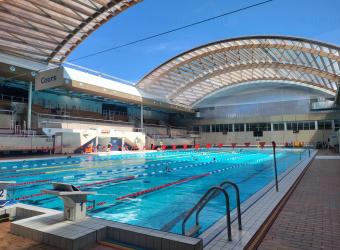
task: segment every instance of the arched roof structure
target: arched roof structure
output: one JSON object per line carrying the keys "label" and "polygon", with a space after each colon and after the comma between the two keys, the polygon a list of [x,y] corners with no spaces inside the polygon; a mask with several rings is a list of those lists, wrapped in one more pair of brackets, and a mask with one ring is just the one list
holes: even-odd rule
{"label": "arched roof structure", "polygon": [[90,34],[105,22],[141,0],[0,0],[0,52],[43,63],[62,63],[72,50]]}
{"label": "arched roof structure", "polygon": [[282,81],[306,85],[312,88],[324,90],[335,95],[340,81],[340,47],[316,41],[294,37],[274,36],[252,36],[223,40],[208,44],[183,53],[169,60],[155,69],[141,80],[137,86],[153,95],[163,98],[170,102],[187,106],[192,106],[206,96],[229,86],[246,82],[267,81],[278,82]]}

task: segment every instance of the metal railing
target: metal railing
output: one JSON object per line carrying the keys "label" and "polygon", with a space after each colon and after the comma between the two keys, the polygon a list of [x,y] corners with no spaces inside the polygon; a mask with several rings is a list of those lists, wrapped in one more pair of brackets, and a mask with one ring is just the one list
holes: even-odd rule
{"label": "metal railing", "polygon": [[223,181],[219,186],[223,188],[224,186],[228,185],[232,186],[235,190],[236,198],[237,211],[238,219],[238,224],[239,230],[242,230],[242,222],[241,215],[240,198],[240,194],[238,186],[234,183],[230,181]]}
{"label": "metal railing", "polygon": [[[35,112],[31,112],[38,116],[38,119],[39,123],[49,123],[53,122],[55,123],[57,122],[53,120],[61,120],[63,121],[62,122],[75,121],[80,121],[93,123],[105,123],[109,124],[126,125],[130,125],[130,127],[133,123],[132,122],[118,121],[109,120],[92,118],[78,117],[71,116],[67,115],[59,115],[43,114]],[[40,121],[40,120],[44,118],[48,120]],[[61,122],[61,121],[57,121],[60,122]]]}
{"label": "metal railing", "polygon": [[[190,211],[186,215],[182,223],[182,235],[191,236],[195,235],[200,230],[199,217],[200,213],[207,204],[214,198],[218,196],[218,193],[223,193],[225,200],[225,205],[227,225],[227,230],[228,240],[232,241],[231,230],[230,207],[229,196],[228,192],[223,187],[227,185],[231,185],[235,190],[236,196],[237,210],[238,224],[239,230],[242,230],[241,210],[240,205],[240,194],[238,186],[234,183],[229,181],[223,181],[220,185],[212,187],[207,191]],[[195,212],[196,210],[195,222],[195,226],[191,228],[188,234],[185,229],[186,224],[189,219]]]}
{"label": "metal railing", "polygon": [[3,101],[17,102],[21,102],[23,103],[27,102],[28,99],[24,97],[19,97],[10,95],[0,94],[0,100]]}

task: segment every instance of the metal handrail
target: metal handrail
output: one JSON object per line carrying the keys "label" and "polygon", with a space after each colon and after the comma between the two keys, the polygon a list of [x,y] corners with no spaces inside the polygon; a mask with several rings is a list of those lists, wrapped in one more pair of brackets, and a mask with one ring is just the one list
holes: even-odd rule
{"label": "metal handrail", "polygon": [[[196,218],[197,218],[199,214],[199,213],[208,202],[213,198],[215,193],[217,192],[221,192],[224,194],[226,206],[227,229],[228,233],[228,240],[231,241],[231,226],[230,213],[230,209],[229,196],[226,190],[219,186],[215,186],[210,188],[196,204],[187,214],[182,223],[182,234],[185,235],[185,227],[186,223],[193,213],[197,210]],[[198,220],[196,219],[196,226],[198,226]],[[207,200],[205,199],[210,195],[211,195]],[[200,203],[205,202],[202,204]]]}
{"label": "metal handrail", "polygon": [[223,182],[219,185],[219,186],[223,188],[226,184],[231,185],[233,187],[234,187],[236,195],[237,210],[238,218],[238,222],[239,230],[242,230],[242,226],[241,213],[240,198],[240,194],[239,189],[237,185],[237,184],[234,183],[230,181],[225,181]]}
{"label": "metal handrail", "polygon": [[[37,117],[40,118],[47,118],[47,119],[51,118],[55,120],[59,120],[64,119],[67,121],[72,121],[72,120],[76,121],[95,122],[108,123],[112,124],[127,125],[132,125],[133,123],[131,122],[117,121],[101,119],[91,118],[82,117],[78,117],[67,115],[56,115],[39,113],[34,111],[31,112],[39,116]],[[53,122],[58,123],[55,121],[40,121],[43,122]]]}

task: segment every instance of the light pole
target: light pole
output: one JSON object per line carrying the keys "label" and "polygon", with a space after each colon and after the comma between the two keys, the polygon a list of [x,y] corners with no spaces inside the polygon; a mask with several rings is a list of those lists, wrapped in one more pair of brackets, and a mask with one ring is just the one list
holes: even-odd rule
{"label": "light pole", "polygon": [[275,178],[276,191],[278,192],[279,191],[278,186],[277,170],[276,154],[276,142],[274,141],[272,141],[273,152],[274,162]]}

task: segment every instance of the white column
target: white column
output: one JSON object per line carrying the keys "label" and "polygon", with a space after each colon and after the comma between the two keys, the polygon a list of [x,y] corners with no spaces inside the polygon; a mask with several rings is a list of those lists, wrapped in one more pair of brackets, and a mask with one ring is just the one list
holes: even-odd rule
{"label": "white column", "polygon": [[27,130],[30,130],[31,128],[31,117],[32,101],[32,82],[29,82],[28,97],[27,114]]}
{"label": "white column", "polygon": [[141,108],[140,113],[140,117],[141,123],[140,121],[140,126],[143,130],[143,103],[141,103],[140,110]]}

